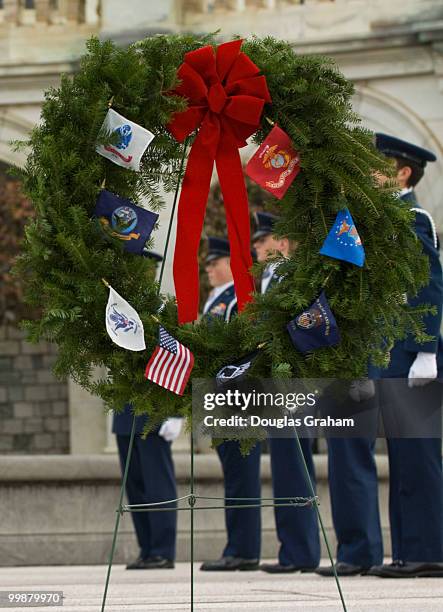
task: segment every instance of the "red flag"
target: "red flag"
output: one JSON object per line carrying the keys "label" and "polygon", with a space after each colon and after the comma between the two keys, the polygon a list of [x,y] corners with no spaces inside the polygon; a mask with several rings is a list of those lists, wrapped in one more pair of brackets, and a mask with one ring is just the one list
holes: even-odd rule
{"label": "red flag", "polygon": [[161,326],[159,328],[159,343],[151,357],[146,367],[145,378],[179,395],[183,394],[194,364],[194,357],[190,350],[183,345],[174,338]]}
{"label": "red flag", "polygon": [[246,174],[259,185],[279,199],[282,199],[292,182],[300,171],[300,157],[297,151],[293,147],[290,137],[280,128],[276,124],[246,166]]}

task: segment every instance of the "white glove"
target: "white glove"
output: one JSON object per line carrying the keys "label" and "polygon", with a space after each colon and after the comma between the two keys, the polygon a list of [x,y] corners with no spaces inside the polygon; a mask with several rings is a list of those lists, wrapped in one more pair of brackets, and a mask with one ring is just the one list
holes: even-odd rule
{"label": "white glove", "polygon": [[368,400],[375,396],[375,385],[372,379],[363,379],[365,378],[352,381],[349,388],[349,395],[353,401],[359,402]]}
{"label": "white glove", "polygon": [[181,431],[182,427],[183,419],[178,417],[172,417],[164,421],[159,430],[159,435],[163,437],[167,442],[171,442],[175,440],[179,435]]}
{"label": "white glove", "polygon": [[432,380],[436,379],[438,374],[437,365],[436,354],[427,352],[418,352],[416,357],[409,371],[408,378],[408,386],[411,388],[415,386],[421,386],[425,385]]}

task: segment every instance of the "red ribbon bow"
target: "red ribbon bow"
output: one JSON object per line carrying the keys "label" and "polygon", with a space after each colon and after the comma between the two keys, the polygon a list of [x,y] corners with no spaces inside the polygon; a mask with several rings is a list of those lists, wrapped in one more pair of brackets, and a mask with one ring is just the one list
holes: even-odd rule
{"label": "red ribbon bow", "polygon": [[178,309],[179,324],[197,319],[199,296],[198,251],[214,162],[216,166],[225,206],[231,257],[231,264],[239,311],[252,299],[254,288],[253,278],[249,272],[252,262],[250,247],[250,227],[247,195],[238,148],[246,145],[246,139],[258,129],[264,104],[271,101],[265,77],[259,74],[261,70],[240,50],[242,39],[219,45],[215,54],[212,47],[208,46],[186,53],[184,61],[177,71],[182,84],[173,92],[188,99],[188,109],[174,115],[167,128],[180,143],[198,127],[198,133],[190,152],[178,207],[177,232],[173,269]]}

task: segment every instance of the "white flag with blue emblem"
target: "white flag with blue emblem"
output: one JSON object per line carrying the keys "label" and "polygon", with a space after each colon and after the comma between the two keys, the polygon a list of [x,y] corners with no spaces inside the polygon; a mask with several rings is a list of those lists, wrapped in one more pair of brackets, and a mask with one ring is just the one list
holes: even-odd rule
{"label": "white flag with blue emblem", "polygon": [[100,135],[106,135],[115,134],[115,139],[113,143],[108,145],[97,144],[96,150],[99,154],[107,158],[120,166],[140,171],[140,161],[142,156],[154,137],[151,132],[139,125],[127,119],[112,109],[109,109],[100,131]]}
{"label": "white flag with blue emblem", "polygon": [[144,337],[144,330],[142,322],[136,310],[128,303],[109,285],[109,297],[106,310],[106,329],[113,342],[119,346],[128,350],[137,351],[143,351],[146,347]]}

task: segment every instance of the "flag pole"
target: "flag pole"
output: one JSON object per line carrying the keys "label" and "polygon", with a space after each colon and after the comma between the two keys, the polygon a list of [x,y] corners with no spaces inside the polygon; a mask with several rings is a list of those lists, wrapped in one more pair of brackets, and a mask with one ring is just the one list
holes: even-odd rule
{"label": "flag pole", "polygon": [[189,137],[185,139],[182,157],[180,163],[179,170],[172,208],[169,222],[166,240],[158,283],[159,287],[158,293],[160,293],[163,276],[164,272],[167,253],[168,251],[173,222],[178,199],[179,189],[180,187],[186,153],[189,140]]}
{"label": "flag pole", "polygon": [[[116,518],[110,555],[108,565],[105,587],[102,602],[101,612],[105,611],[106,602],[111,573],[115,551],[120,520],[123,513],[123,501],[128,475],[130,461],[132,454],[136,425],[136,416],[134,413],[132,421],[131,433],[127,457],[123,476],[120,489],[119,505],[116,511]],[[166,256],[168,251],[173,222],[180,188],[182,175],[187,148],[188,137],[184,144],[183,151],[180,163],[172,209],[169,221],[167,235],[158,285],[157,295],[160,294],[165,264]],[[102,282],[109,288],[109,284],[106,280],[102,278]],[[109,103],[109,108],[112,104],[113,96]],[[152,315],[157,322],[160,321]]]}

